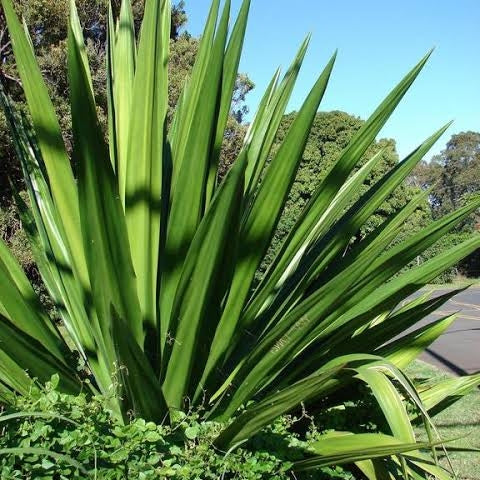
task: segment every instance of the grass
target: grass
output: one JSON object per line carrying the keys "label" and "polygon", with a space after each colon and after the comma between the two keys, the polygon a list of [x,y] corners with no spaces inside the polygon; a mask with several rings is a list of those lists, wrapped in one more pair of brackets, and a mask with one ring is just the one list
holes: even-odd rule
{"label": "grass", "polygon": [[[435,417],[434,422],[440,434],[444,439],[461,438],[451,443],[450,446],[480,448],[480,389],[465,397]],[[480,453],[462,452],[452,452],[449,457],[459,479],[480,480]],[[438,379],[445,378],[450,375],[422,361],[417,361],[407,368],[407,372],[412,378],[421,379],[431,378]],[[445,466],[449,466],[445,458],[441,460]],[[419,430],[419,439],[423,439],[421,430]]]}
{"label": "grass", "polygon": [[437,290],[442,289],[440,290],[447,289],[456,289],[465,287],[470,286],[473,288],[480,288],[480,278],[468,278],[460,275],[454,278],[452,282],[447,283],[429,284],[424,287],[424,289]]}

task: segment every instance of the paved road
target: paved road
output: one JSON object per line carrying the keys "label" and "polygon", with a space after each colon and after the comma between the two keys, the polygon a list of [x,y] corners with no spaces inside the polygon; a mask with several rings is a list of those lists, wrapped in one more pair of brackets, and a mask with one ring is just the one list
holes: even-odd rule
{"label": "paved road", "polygon": [[[455,312],[459,312],[458,316],[448,331],[444,334],[422,355],[421,359],[457,375],[461,375],[480,371],[480,288],[473,287],[456,296],[444,305],[439,311],[423,320],[419,325],[425,324]],[[434,292],[435,296],[445,293],[448,290],[439,290]]]}

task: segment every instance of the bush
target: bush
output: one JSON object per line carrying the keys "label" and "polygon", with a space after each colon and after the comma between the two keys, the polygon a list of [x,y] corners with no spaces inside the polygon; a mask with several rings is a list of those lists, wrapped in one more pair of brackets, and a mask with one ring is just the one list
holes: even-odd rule
{"label": "bush", "polygon": [[[308,442],[299,440],[299,433],[294,431],[303,420],[290,416],[284,416],[258,434],[245,446],[227,454],[213,448],[212,443],[223,427],[217,423],[200,421],[201,412],[178,413],[175,423],[159,425],[134,417],[129,424],[123,425],[116,420],[109,407],[109,398],[100,396],[88,398],[85,394],[74,396],[60,393],[55,389],[59,379],[54,378],[43,388],[32,387],[30,395],[18,398],[12,411],[22,411],[22,417],[10,420],[4,424],[4,433],[0,438],[0,448],[29,448],[44,449],[67,457],[62,458],[44,454],[21,453],[0,456],[1,479],[82,479],[86,478],[109,479],[156,479],[160,478],[183,479],[216,479],[221,478],[252,479],[291,479],[292,462],[303,458],[301,450],[308,447]],[[298,479],[318,479],[329,478],[354,479],[353,474],[341,467],[320,469],[313,474],[297,474]],[[312,440],[320,433],[313,421],[308,421],[306,439]],[[71,463],[72,458],[86,469],[83,473]],[[342,416],[332,416],[332,420],[337,422]]]}

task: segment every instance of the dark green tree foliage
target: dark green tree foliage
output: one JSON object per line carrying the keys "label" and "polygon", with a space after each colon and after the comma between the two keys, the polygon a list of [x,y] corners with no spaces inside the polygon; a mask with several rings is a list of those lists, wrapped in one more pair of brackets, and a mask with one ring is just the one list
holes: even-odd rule
{"label": "dark green tree foliage", "polygon": [[[431,197],[432,207],[435,217],[448,213],[464,204],[465,200],[480,191],[480,133],[469,131],[453,135],[442,152],[431,159],[430,163],[423,162],[415,172],[415,181],[423,188],[434,186]],[[474,219],[469,219],[468,228],[473,228]]]}
{"label": "dark green tree foliage", "polygon": [[[437,218],[463,205],[467,200],[480,193],[480,132],[466,131],[452,136],[441,153],[433,157],[430,162],[423,161],[416,169],[412,178],[412,183],[422,188],[433,188],[430,198],[433,217]],[[455,231],[443,239],[443,249],[459,243],[464,239],[466,233],[470,233],[478,229],[480,218],[478,211],[459,225]],[[478,277],[480,273],[480,252],[475,252],[460,264],[458,270],[454,269],[444,274],[443,279],[448,279],[459,273],[472,277]],[[435,250],[431,250],[427,258],[442,250],[440,245]]]}
{"label": "dark green tree foliage", "polygon": [[[294,225],[304,207],[311,197],[319,180],[323,179],[348,143],[365,122],[360,118],[341,111],[319,112],[313,125],[300,167],[279,224],[272,247],[259,275],[263,273],[268,266],[274,255]],[[364,238],[394,212],[403,207],[420,189],[416,186],[404,184],[396,190],[362,228],[358,233],[355,241],[359,241]],[[395,141],[391,139],[382,139],[374,143],[364,156],[364,162],[383,149],[382,158],[378,165],[370,174],[364,183],[363,188],[357,192],[357,197],[352,199],[352,203],[375,183],[388,171],[398,163],[399,159],[396,149]],[[426,225],[431,217],[428,203],[426,202],[415,211],[404,228],[404,232],[413,232]],[[279,134],[273,147],[274,152],[287,133],[297,113],[294,112],[285,116],[279,130]],[[398,241],[402,240],[405,235],[399,234]]]}

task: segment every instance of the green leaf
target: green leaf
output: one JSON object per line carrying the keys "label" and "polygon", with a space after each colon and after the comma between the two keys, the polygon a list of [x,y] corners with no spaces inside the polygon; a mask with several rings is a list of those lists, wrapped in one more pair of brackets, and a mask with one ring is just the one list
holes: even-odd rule
{"label": "green leaf", "polygon": [[116,35],[111,1],[109,1],[108,8],[107,38],[106,53],[106,66],[107,88],[108,125],[109,150],[112,167],[117,173],[119,160],[118,158],[116,125],[115,98],[114,76],[115,74],[115,55]]}
{"label": "green leaf", "polygon": [[130,128],[134,90],[134,84],[136,60],[135,28],[130,0],[122,0],[116,36],[113,32],[113,17],[111,20],[109,46],[112,50],[110,59],[112,72],[111,77],[113,102],[112,106],[115,117],[115,135],[112,141],[116,142],[115,148],[116,154],[116,170],[119,185],[118,189],[122,203],[125,207],[125,195],[127,171]]}
{"label": "green leaf", "polygon": [[277,71],[265,93],[253,122],[246,137],[246,143],[248,147],[249,157],[246,178],[245,192],[247,200],[251,200],[257,189],[259,181],[282,119],[289,101],[305,56],[310,40],[310,34],[302,43],[291,65],[285,75],[281,83],[277,86],[280,70]]}
{"label": "green leaf", "polygon": [[[21,162],[32,211],[31,215],[20,195],[14,195],[22,223],[44,282],[56,305],[70,335],[80,352],[86,350],[91,351],[95,349],[92,330],[83,305],[83,291],[82,286],[75,278],[68,248],[65,242],[65,234],[62,227],[40,164],[41,157],[38,148],[35,137],[25,117],[20,117],[0,85],[0,99],[9,125],[12,133],[17,154]],[[30,286],[22,292],[25,298],[35,298]],[[100,373],[93,360],[91,366],[98,374]],[[106,384],[111,384],[109,379]],[[67,316],[65,310],[69,311]]]}
{"label": "green leaf", "polygon": [[122,412],[124,420],[128,420],[129,415],[132,411],[136,416],[160,423],[164,421],[168,411],[164,395],[161,386],[155,373],[147,358],[134,338],[129,326],[116,312],[112,310],[112,335],[115,346],[116,355],[118,359],[117,369],[117,373],[121,380],[120,385],[113,385],[119,388],[120,392],[117,392],[122,400]]}
{"label": "green leaf", "polygon": [[208,206],[212,198],[216,188],[217,175],[221,149],[225,133],[225,128],[231,108],[233,92],[237,78],[241,53],[242,51],[250,6],[250,0],[243,0],[241,7],[225,52],[223,70],[220,102],[217,117],[217,122],[215,138],[211,156],[206,189],[206,206]]}
{"label": "green leaf", "polygon": [[[60,384],[62,389],[67,392],[73,394],[79,393],[81,389],[81,385],[79,380],[76,376],[75,369],[71,368],[66,358],[58,358],[53,354],[36,339],[16,327],[6,318],[0,314],[0,343],[2,347],[2,353],[0,360],[8,359],[0,368],[1,371],[11,363],[14,364],[11,360],[18,359],[21,363],[22,369],[26,370],[30,378],[35,379],[44,384],[56,373],[60,373]],[[14,382],[10,383],[15,389],[17,381],[23,388],[26,384],[24,373],[20,373],[19,369],[15,368],[8,372],[10,379]]]}
{"label": "green leaf", "polygon": [[64,350],[64,346],[63,342],[50,322],[33,290],[20,267],[2,240],[0,240],[0,283],[2,287],[0,291],[0,304],[5,315],[13,324],[24,332],[37,340],[54,355],[59,359],[63,359]]}
{"label": "green leaf", "polygon": [[110,303],[112,303],[123,318],[127,318],[136,340],[141,344],[143,337],[141,317],[123,212],[118,195],[118,191],[108,153],[97,117],[95,103],[91,88],[89,71],[84,54],[84,43],[74,3],[72,3],[71,21],[69,30],[68,61],[71,96],[74,149],[73,154],[79,167],[79,186],[81,214],[84,242],[90,276],[92,281],[92,292],[105,340],[109,336],[110,322]]}
{"label": "green leaf", "polygon": [[224,181],[199,227],[188,252],[175,299],[171,323],[172,339],[171,345],[167,345],[164,360],[168,365],[163,386],[169,406],[177,408],[181,407],[183,396],[195,393],[200,376],[209,353],[209,347],[221,310],[221,302],[229,286],[236,256],[232,255],[230,239],[238,235],[246,160],[245,156],[237,161]]}
{"label": "green leaf", "polygon": [[215,441],[215,445],[219,448],[223,450],[234,448],[247,440],[279,416],[287,413],[299,405],[303,402],[311,401],[320,396],[328,391],[331,385],[329,381],[341,370],[342,366],[336,368],[318,375],[313,376],[300,381],[281,391],[268,396],[257,404],[249,408],[231,423],[220,435]]}
{"label": "green leaf", "polygon": [[467,375],[469,376],[449,378],[431,385],[421,386],[417,386],[422,403],[433,417],[466,395],[472,392],[480,383],[480,374]]}
{"label": "green leaf", "polygon": [[212,51],[219,8],[220,4],[220,0],[213,0],[211,4],[210,10],[198,49],[194,66],[190,77],[185,86],[179,101],[173,120],[174,128],[171,129],[169,137],[171,141],[172,156],[175,160],[173,164],[172,181],[172,194],[174,190],[177,178],[185,156],[185,151],[187,144],[187,136],[192,127],[192,124],[204,83],[205,76],[207,72]]}
{"label": "green leaf", "polygon": [[453,314],[431,323],[431,324],[414,331],[378,350],[378,353],[388,359],[394,364],[401,368],[405,368],[419,355],[424,351],[441,335],[450,327],[456,318],[456,314]]}
{"label": "green leaf", "polygon": [[389,457],[430,447],[432,444],[427,442],[405,443],[391,436],[373,433],[367,433],[355,434],[347,433],[344,435],[326,435],[320,440],[313,443],[311,448],[319,455],[308,459],[299,461],[294,464],[294,471],[300,472],[327,466],[347,464],[367,459],[382,458]]}
{"label": "green leaf", "polygon": [[157,314],[158,287],[157,283],[159,258],[161,217],[166,214],[162,200],[162,189],[164,162],[166,155],[165,123],[168,104],[168,64],[171,8],[169,0],[147,0],[141,34],[132,97],[132,108],[130,114],[125,202],[126,218],[132,260],[137,280],[138,296],[144,320],[143,328],[145,332],[147,353],[153,362],[157,361],[159,346],[159,328]]}
{"label": "green leaf", "polygon": [[88,278],[82,240],[77,190],[71,167],[66,152],[57,118],[39,67],[34,57],[30,42],[17,18],[10,0],[1,0],[3,5],[19,73],[25,93],[42,156],[47,171],[53,199],[68,239],[68,245],[71,252],[75,252],[74,265],[84,287],[88,287]]}
{"label": "green leaf", "polygon": [[[408,240],[378,258],[372,253],[363,258],[359,257],[351,265],[296,306],[254,347],[235,379],[241,386],[230,398],[227,412],[230,414],[244,402],[261,384],[272,380],[277,373],[307,346],[324,338],[335,330],[362,313],[372,311],[372,306],[368,309],[364,307],[371,293],[376,300],[382,290],[397,287],[403,295],[396,303],[436,276],[434,272],[439,272],[447,266],[454,263],[467,251],[471,251],[479,244],[480,236],[476,236],[470,241],[456,247],[448,258],[442,255],[403,275],[386,284],[384,282],[398,271],[476,208],[475,202],[434,223]],[[414,281],[410,278],[417,274],[419,279]]]}
{"label": "green leaf", "polygon": [[366,350],[370,351],[378,348],[407,330],[413,326],[422,319],[427,317],[438,309],[445,303],[464,289],[453,290],[425,302],[420,301],[427,296],[421,296],[390,314],[383,322],[366,329],[360,335],[356,336],[345,346],[345,339],[350,336],[352,329],[352,325],[348,324],[337,332],[334,337],[329,340],[329,348],[337,355],[344,351],[350,351],[349,352]]}
{"label": "green leaf", "polygon": [[195,440],[197,437],[199,433],[199,427],[197,426],[193,426],[185,429],[185,436],[190,440]]}
{"label": "green leaf", "polygon": [[245,216],[239,238],[239,253],[230,291],[214,338],[209,361],[210,369],[220,361],[229,347],[236,328],[256,270],[269,244],[300,162],[310,129],[326,88],[335,60],[335,54],[318,79],[302,107],[277,155],[272,161],[253,204]]}
{"label": "green leaf", "polygon": [[40,418],[60,420],[64,422],[68,423],[77,427],[81,427],[79,423],[72,420],[67,417],[55,413],[41,412],[16,412],[12,414],[3,415],[5,414],[0,415],[0,423],[22,418]]}
{"label": "green leaf", "polygon": [[395,388],[390,380],[380,371],[376,370],[374,366],[367,366],[358,368],[358,377],[362,380],[369,386],[389,425],[393,436],[406,443],[413,443],[415,439],[414,431],[407,413],[403,399]]}
{"label": "green leaf", "polygon": [[[215,37],[210,47],[206,44],[212,40],[211,31],[215,23],[216,15],[213,11],[218,2],[214,2],[201,44],[185,101],[181,111],[185,115],[180,118],[182,122],[175,134],[180,137],[178,147],[172,146],[173,169],[171,206],[165,244],[165,258],[162,264],[162,278],[160,302],[162,329],[162,346],[170,333],[170,323],[174,301],[182,270],[184,260],[204,212],[206,185],[212,144],[216,131],[216,114],[221,95],[222,76],[224,52],[227,37],[230,6],[230,0],[225,5]],[[205,47],[210,50],[204,52]]]}
{"label": "green leaf", "polygon": [[269,281],[275,286],[282,274],[295,257],[304,244],[305,240],[317,225],[316,234],[318,236],[325,232],[317,224],[328,209],[332,201],[340,188],[346,181],[353,169],[380,131],[416,78],[429,58],[430,52],[414,67],[392,91],[375,111],[350,142],[314,193],[279,252],[270,268],[270,272],[275,272],[276,279]]}
{"label": "green leaf", "polygon": [[[265,303],[268,295],[273,296],[275,300],[270,309],[273,313],[268,311],[263,315],[270,319],[270,323],[275,323],[275,319],[285,313],[285,309],[295,304],[312,283],[325,269],[330,263],[334,263],[333,272],[338,272],[345,263],[341,258],[351,239],[374,212],[402,182],[450,125],[447,124],[428,139],[402,162],[390,171],[369,190],[352,206],[348,210],[336,224],[332,226],[337,216],[346,207],[350,197],[350,192],[348,186],[353,184],[347,182],[343,189],[347,195],[340,195],[338,202],[333,201],[326,213],[322,216],[307,237],[303,245],[282,276],[281,270],[273,271],[264,285],[259,286],[260,293],[247,311],[244,322],[248,326],[253,320],[253,316],[260,307],[265,308]],[[322,283],[327,282],[324,275],[319,278]],[[381,248],[375,251],[376,257]],[[358,188],[361,183],[355,182]],[[334,262],[335,256],[339,258]]]}

